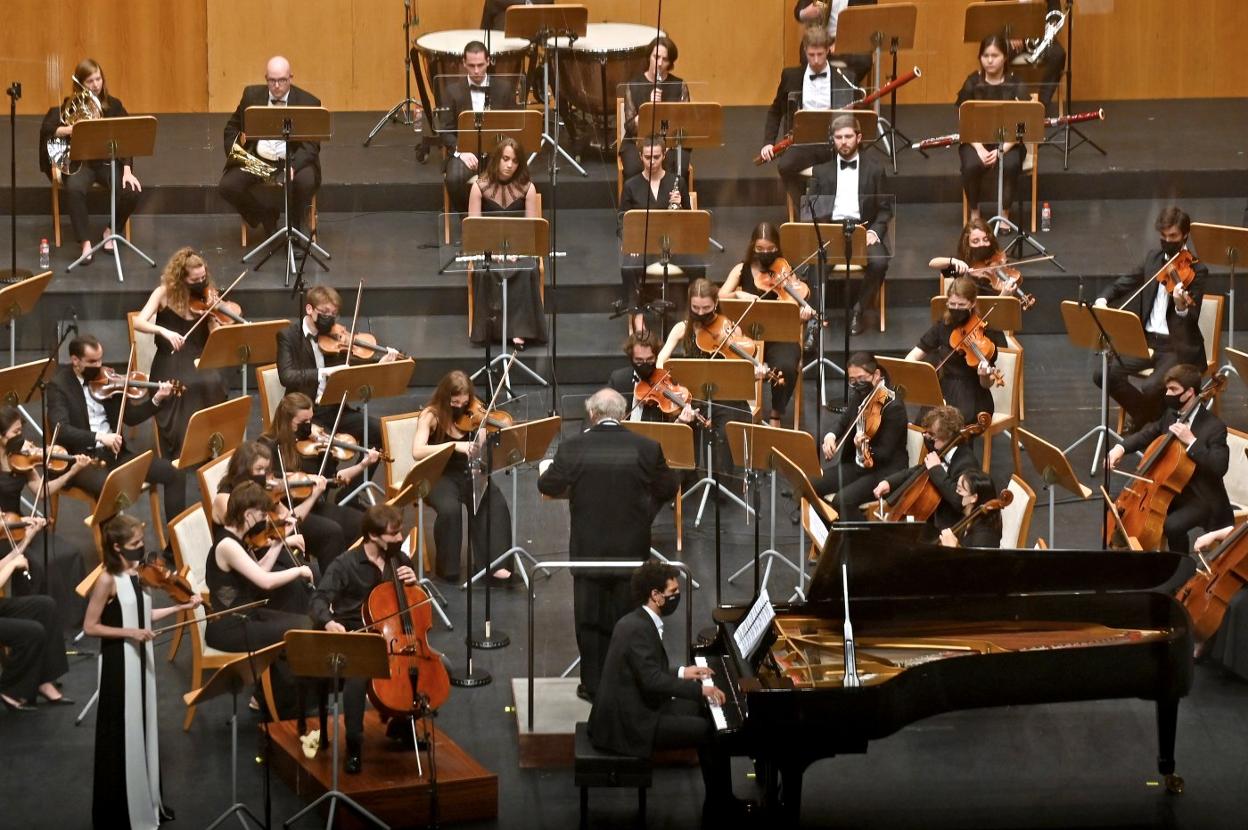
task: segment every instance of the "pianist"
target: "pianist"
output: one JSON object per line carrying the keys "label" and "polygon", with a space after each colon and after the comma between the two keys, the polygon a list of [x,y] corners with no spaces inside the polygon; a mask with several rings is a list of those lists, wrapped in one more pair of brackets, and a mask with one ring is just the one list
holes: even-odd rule
{"label": "pianist", "polygon": [[638,607],[617,622],[608,649],[602,679],[589,719],[589,736],[596,749],[638,757],[649,757],[655,749],[696,747],[699,756],[705,789],[702,826],[714,820],[731,818],[739,814],[738,802],[732,797],[729,756],[717,747],[712,722],[700,700],[721,707],[726,696],[711,683],[702,684],[713,675],[709,668],[693,666],[672,667],[663,644],[664,620],[675,612],[680,600],[678,572],[674,567],[651,559],[632,572],[631,585]]}

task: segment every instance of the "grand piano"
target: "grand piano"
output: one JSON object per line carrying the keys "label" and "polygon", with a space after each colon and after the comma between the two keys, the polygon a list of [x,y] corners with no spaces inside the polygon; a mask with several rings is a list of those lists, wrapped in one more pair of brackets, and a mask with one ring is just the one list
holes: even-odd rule
{"label": "grand piano", "polygon": [[[800,814],[801,784],[805,768],[820,758],[867,751],[868,745],[918,720],[947,711],[995,706],[1112,698],[1139,698],[1156,701],[1158,767],[1170,792],[1183,790],[1174,759],[1178,704],[1192,683],[1192,640],[1185,610],[1168,594],[1155,589],[1176,579],[1185,559],[1177,554],[1103,551],[951,549],[918,541],[922,524],[855,523],[833,528],[823,549],[805,603],[774,606],[774,619],[764,604],[717,609],[715,641],[696,649],[696,662],[711,666],[727,701],[714,715],[720,740],[731,754],[752,756],[763,785],[765,810],[794,827]],[[846,566],[857,686],[846,685],[842,561]]]}

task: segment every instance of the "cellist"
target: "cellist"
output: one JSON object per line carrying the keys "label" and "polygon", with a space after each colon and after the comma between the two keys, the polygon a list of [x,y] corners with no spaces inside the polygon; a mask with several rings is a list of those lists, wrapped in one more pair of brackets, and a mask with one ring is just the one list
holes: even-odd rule
{"label": "cellist", "polygon": [[1188,534],[1193,528],[1212,529],[1233,524],[1233,513],[1223,478],[1229,468],[1229,451],[1226,425],[1210,410],[1198,406],[1189,424],[1178,420],[1179,410],[1199,392],[1202,374],[1199,368],[1189,364],[1178,364],[1164,373],[1164,411],[1159,419],[1145,425],[1109,451],[1107,461],[1111,469],[1117,467],[1126,453],[1145,450],[1157,437],[1170,433],[1185,445],[1187,455],[1195,465],[1195,470],[1185,487],[1172,500],[1164,522],[1163,533],[1170,551],[1185,553],[1189,551]]}
{"label": "cellist", "polygon": [[[417,577],[409,558],[401,549],[404,536],[401,512],[388,504],[373,505],[365,511],[362,522],[363,544],[336,557],[323,576],[311,600],[310,614],[316,627],[336,633],[358,630],[364,626],[362,609],[374,588],[394,575],[406,585],[416,585]],[[357,775],[362,769],[363,721],[368,678],[348,678],[343,681],[343,698],[346,738],[345,772]],[[396,718],[389,722],[388,734],[397,736],[410,729],[405,720]]]}
{"label": "cellist", "polygon": [[[824,460],[840,462],[828,468],[813,483],[815,490],[830,501],[843,520],[856,521],[862,519],[860,505],[871,498],[873,490],[882,480],[906,467],[908,422],[904,403],[887,384],[887,374],[870,353],[860,351],[851,355],[847,365],[850,387],[850,396],[844,412],[835,419],[821,444]],[[879,394],[879,423],[872,436],[865,427],[871,413],[865,410],[863,403]],[[869,467],[862,451],[862,442],[867,444],[871,461]]]}
{"label": "cellist", "polygon": [[[961,413],[954,407],[946,405],[930,409],[922,419],[926,452],[920,464],[929,470],[930,481],[940,495],[940,504],[929,521],[936,532],[952,526],[963,517],[963,497],[958,491],[957,483],[964,474],[981,467],[970,445],[962,444],[944,452],[965,426]],[[895,490],[901,488],[918,469],[917,465],[895,473],[878,484],[872,494],[878,499],[883,499]]]}

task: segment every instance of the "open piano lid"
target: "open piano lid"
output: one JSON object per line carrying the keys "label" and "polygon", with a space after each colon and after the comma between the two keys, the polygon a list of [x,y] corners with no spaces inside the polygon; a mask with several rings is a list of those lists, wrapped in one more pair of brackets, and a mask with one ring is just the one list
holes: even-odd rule
{"label": "open piano lid", "polygon": [[842,602],[841,567],[842,550],[848,545],[849,594],[851,598],[877,597],[882,598],[1025,594],[1153,590],[1172,580],[1188,558],[1178,553],[1047,549],[992,549],[950,548],[918,540],[926,525],[919,523],[847,522],[833,525],[822,550],[807,596],[809,602]]}

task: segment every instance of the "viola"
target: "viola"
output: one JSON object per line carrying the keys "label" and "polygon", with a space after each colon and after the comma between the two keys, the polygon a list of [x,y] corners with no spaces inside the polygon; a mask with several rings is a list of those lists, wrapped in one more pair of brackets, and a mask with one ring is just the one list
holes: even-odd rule
{"label": "viola", "polygon": [[[905,484],[887,497],[882,514],[877,503],[873,503],[867,513],[871,519],[883,521],[904,521],[912,517],[915,522],[925,522],[934,514],[941,501],[940,493],[930,479],[930,471],[923,462],[913,467],[911,476]],[[953,449],[983,433],[991,422],[991,416],[986,412],[980,412],[975,423],[964,426],[939,453],[942,460],[946,459]]]}
{"label": "viola", "polygon": [[397,576],[398,561],[391,560],[390,579],[373,588],[362,610],[365,626],[382,634],[388,646],[390,670],[388,677],[373,678],[368,685],[368,696],[377,710],[387,717],[404,717],[438,709],[449,697],[450,683],[442,655],[431,647],[427,638],[433,622],[429,596],[417,584],[404,584]]}
{"label": "viola", "polygon": [[[655,406],[665,415],[672,417],[678,416],[685,406],[693,400],[688,389],[675,383],[667,370],[657,369],[648,380],[638,380],[634,388],[634,399],[643,406]],[[703,428],[710,428],[713,422],[696,410],[692,410],[694,418]]]}
{"label": "viola", "polygon": [[949,528],[955,537],[960,540],[979,522],[992,513],[1001,511],[1012,503],[1014,492],[1007,489],[1000,492],[997,498],[989,500],[977,506],[967,515]]}
{"label": "viola", "polygon": [[[347,433],[337,433],[332,440],[327,440],[326,433],[322,431],[310,438],[296,442],[296,451],[303,457],[314,457],[323,453],[327,447],[331,450],[333,457],[340,461],[348,460],[356,454],[367,454],[370,450],[354,442],[353,437]],[[389,463],[393,463],[393,458],[382,453],[380,460]]]}
{"label": "viola", "polygon": [[1184,606],[1192,620],[1192,629],[1196,642],[1202,643],[1212,638],[1220,626],[1233,596],[1248,583],[1248,523],[1242,523],[1228,536],[1211,556],[1211,564],[1201,557],[1202,566],[1176,593],[1176,598]]}
{"label": "viola", "polygon": [[207,299],[191,299],[189,303],[189,311],[200,316],[208,315],[209,319],[209,326],[214,327],[224,325],[245,324],[250,322],[242,316],[242,309],[238,304],[228,300],[221,300],[215,303]]}
{"label": "viola", "polygon": [[[1159,550],[1163,537],[1163,527],[1171,502],[1189,482],[1195,470],[1195,464],[1188,454],[1188,447],[1168,430],[1150,443],[1129,485],[1120,492],[1114,503],[1121,520],[1120,526],[1112,522],[1107,526],[1110,547],[1124,548],[1129,538],[1137,539],[1142,550]],[[1207,380],[1197,394],[1180,409],[1176,422],[1190,423],[1197,409],[1216,396],[1227,384],[1227,372],[1220,372]]]}
{"label": "viola", "polygon": [[[43,465],[44,459],[42,448],[32,446],[27,446],[16,452],[8,454],[7,458],[11,469],[16,472],[28,472],[34,468]],[[72,464],[76,462],[76,456],[69,454],[65,447],[53,445],[48,448],[48,469],[55,473],[63,472]],[[104,461],[100,459],[91,459],[91,466],[104,466]]]}
{"label": "viola", "polygon": [[[326,355],[337,355],[345,352],[350,341],[352,357],[362,360],[379,359],[390,347],[380,343],[373,334],[366,332],[356,332],[353,339],[349,330],[341,324],[336,323],[328,333],[318,336],[318,345]],[[399,359],[408,359],[407,355],[396,349]],[[378,352],[384,353],[379,357]]]}
{"label": "viola", "polygon": [[978,370],[978,366],[982,363],[990,365],[995,386],[1004,386],[1004,372],[990,364],[996,353],[996,345],[987,335],[985,329],[986,314],[982,320],[973,310],[967,321],[960,326],[953,327],[949,336],[950,354],[935,367],[938,373],[954,355],[961,354],[969,366]]}
{"label": "viola", "polygon": [[699,349],[713,356],[719,355],[727,358],[745,360],[749,362],[757,369],[765,369],[767,379],[778,386],[786,383],[783,374],[762,364],[757,358],[758,345],[756,341],[741,333],[736,323],[728,319],[725,315],[717,313],[714,319],[710,324],[697,327],[695,341]]}
{"label": "viola", "polygon": [[[1013,281],[1013,286],[1009,290],[1009,295],[1018,298],[1023,310],[1029,310],[1036,302],[1034,296],[1023,291],[1021,287],[1022,274],[1018,268],[1007,265],[1008,259],[1004,251],[996,251],[985,265],[969,269],[967,273],[986,284],[999,295],[1005,296],[1006,281]],[[1039,261],[1038,259],[1023,262]]]}
{"label": "viola", "polygon": [[764,293],[774,293],[778,299],[796,304],[801,308],[810,311],[814,318],[826,324],[823,316],[809,303],[810,287],[796,276],[789,264],[783,257],[778,257],[770,270],[756,275],[751,271],[753,282],[757,289]]}
{"label": "viola", "polygon": [[[147,374],[136,370],[129,373],[128,377],[107,367],[103,367],[100,376],[88,384],[91,396],[101,402],[122,394],[124,389],[127,399],[134,401],[142,400],[151,392],[159,389],[161,383],[150,381]],[[185,391],[184,383],[176,379],[165,381],[171,385],[173,396],[181,396]]]}
{"label": "viola", "polygon": [[[172,599],[179,604],[188,602],[197,594],[186,577],[175,572],[157,557],[152,557],[137,565],[137,571],[142,583],[150,588],[162,590]],[[210,602],[204,601],[205,607],[211,609]]]}
{"label": "viola", "polygon": [[461,433],[466,435],[480,429],[483,425],[487,432],[493,433],[513,425],[515,420],[510,413],[497,409],[490,409],[480,400],[474,397],[465,408],[464,412],[454,421],[455,428]]}

